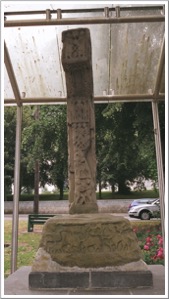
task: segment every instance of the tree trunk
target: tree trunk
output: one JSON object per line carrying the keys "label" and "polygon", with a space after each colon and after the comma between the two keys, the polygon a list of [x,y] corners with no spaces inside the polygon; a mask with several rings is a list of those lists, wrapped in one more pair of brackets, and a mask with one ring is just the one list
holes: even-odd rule
{"label": "tree trunk", "polygon": [[35,171],[34,186],[34,214],[38,214],[39,212],[39,160],[36,160],[35,163]]}
{"label": "tree trunk", "polygon": [[57,179],[57,187],[58,187],[60,192],[59,199],[62,200],[63,199],[64,191],[64,180],[60,179]]}
{"label": "tree trunk", "polygon": [[121,194],[129,194],[130,192],[129,186],[128,188],[125,183],[125,179],[120,179],[118,183],[118,193]]}
{"label": "tree trunk", "polygon": [[62,200],[63,198],[64,191],[62,190],[64,189],[62,185],[60,188],[60,194],[59,199]]}
{"label": "tree trunk", "polygon": [[116,193],[115,192],[115,185],[113,183],[111,186],[112,194]]}

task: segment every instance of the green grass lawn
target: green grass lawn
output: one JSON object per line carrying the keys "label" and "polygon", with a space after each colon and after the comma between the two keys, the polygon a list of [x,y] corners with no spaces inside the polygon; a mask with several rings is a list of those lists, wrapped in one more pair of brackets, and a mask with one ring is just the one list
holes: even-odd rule
{"label": "green grass lawn", "polygon": [[[147,198],[155,198],[159,197],[159,193],[157,191],[153,190],[146,190],[144,191],[133,191],[126,195],[117,193],[118,192],[113,193],[109,191],[106,191],[102,192],[102,199],[128,199]],[[48,193],[46,194],[41,194],[40,193],[39,198],[41,201],[54,200],[59,200],[59,193],[50,194]],[[34,195],[32,194],[25,194],[20,196],[20,200],[23,201],[33,201],[34,199]],[[13,198],[12,194],[7,196],[7,201],[11,201]],[[68,198],[68,192],[64,192],[64,198],[62,199],[67,200]],[[99,199],[99,194],[97,191],[96,194],[97,199]]]}
{"label": "green grass lawn", "polygon": [[[120,194],[116,192],[114,193],[107,191],[102,192],[102,199],[129,199],[146,198],[155,198],[159,197],[159,193],[157,191],[153,190],[147,190],[145,191],[134,191],[129,193],[131,194],[123,195],[125,194]],[[99,195],[97,191],[96,196],[97,194],[97,198],[99,198]]]}
{"label": "green grass lawn", "polygon": [[[42,226],[40,225],[36,225],[34,229],[34,232],[30,233],[27,232],[27,221],[20,221],[19,224],[18,246],[18,252],[17,267],[19,268],[22,266],[27,266],[32,265],[32,263],[39,245],[40,238],[41,236]],[[4,250],[4,277],[6,277],[10,274],[11,262],[11,243],[12,225],[12,221],[5,220],[4,225],[4,231],[5,229],[4,238],[4,243],[5,241]]]}
{"label": "green grass lawn", "polygon": [[[41,237],[42,225],[34,225],[34,232],[28,233],[27,230],[27,221],[21,220],[19,223],[18,247],[18,254],[17,267],[19,268],[23,266],[31,266],[35,257],[39,244],[40,239]],[[11,243],[12,225],[12,221],[8,220],[4,220],[4,230],[5,228],[4,239],[5,242],[4,247],[4,277],[6,278],[10,274],[11,262]],[[156,221],[149,221],[131,221],[131,225],[133,229],[137,229],[138,239],[139,237],[140,246],[144,247],[143,246],[145,242],[145,236],[147,236],[147,231],[152,231],[152,234],[159,232],[160,220]],[[151,256],[151,252],[143,250],[143,254],[146,262],[150,260],[149,256]],[[162,259],[160,262],[163,263]]]}

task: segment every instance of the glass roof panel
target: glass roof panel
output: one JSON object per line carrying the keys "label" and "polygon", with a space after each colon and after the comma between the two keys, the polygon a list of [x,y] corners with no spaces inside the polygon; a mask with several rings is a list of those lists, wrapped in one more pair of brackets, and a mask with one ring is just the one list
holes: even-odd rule
{"label": "glass roof panel", "polygon": [[[65,75],[62,68],[61,59],[62,43],[61,41],[62,31],[68,29],[77,28],[77,26],[40,26],[42,27],[35,27],[5,28],[5,40],[13,66],[15,74],[17,79],[20,92],[25,92],[27,97],[55,97],[66,96],[65,83]],[[94,93],[98,95],[108,88],[108,67],[109,39],[108,35],[109,31],[109,25],[93,25],[91,26],[78,26],[81,27],[90,28],[92,44],[92,53],[94,84]],[[101,46],[101,41],[104,41],[104,47]],[[6,97],[10,97],[8,93]]]}
{"label": "glass roof panel", "polygon": [[45,97],[60,96],[65,91],[63,85],[63,78],[61,75],[60,63],[59,46],[58,36],[55,27],[50,26],[50,28],[46,26],[47,27],[35,27],[7,28],[6,29],[5,41],[9,52],[20,91],[26,93],[26,97]]}
{"label": "glass roof panel", "polygon": [[143,94],[147,93],[149,89],[154,89],[155,82],[161,48],[164,32],[164,24],[160,23],[134,23],[130,24],[111,24],[111,51],[110,66],[111,64],[110,73],[110,88],[113,89],[115,94]]}
{"label": "glass roof panel", "polygon": [[[4,33],[5,41],[9,52],[19,88],[20,93],[24,92],[27,98],[43,97],[44,98],[66,96],[65,77],[61,61],[62,43],[61,39],[62,31],[69,29],[83,27],[90,29],[92,44],[92,58],[94,85],[94,96],[112,94],[111,90],[113,90],[115,95],[128,94],[144,94],[154,89],[161,48],[164,32],[164,22],[154,23],[148,23],[128,23],[118,24],[76,25],[38,26],[5,28]],[[88,4],[82,5],[74,3],[67,6],[62,2],[52,3],[40,2],[27,7],[17,7],[17,10],[37,10],[50,9],[89,8]],[[125,10],[121,12],[126,16],[149,15],[153,14],[157,15],[161,14],[161,9],[153,10],[145,10]],[[103,12],[91,13],[69,14],[63,14],[65,18],[70,17],[72,18],[103,16]],[[13,93],[9,87],[9,81],[6,77],[5,71],[5,97],[9,98],[13,97]],[[6,5],[5,11],[17,11],[14,4]],[[90,8],[102,8],[107,5],[90,4]],[[165,88],[162,86],[160,92]],[[22,19],[26,19],[23,14]],[[164,77],[162,83],[164,86]]]}

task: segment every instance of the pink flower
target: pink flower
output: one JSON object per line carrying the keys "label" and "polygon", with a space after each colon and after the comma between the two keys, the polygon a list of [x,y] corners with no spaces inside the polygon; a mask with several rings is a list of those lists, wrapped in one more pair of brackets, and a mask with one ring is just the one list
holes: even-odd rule
{"label": "pink flower", "polygon": [[161,237],[158,242],[159,245],[162,245],[163,243],[163,239]]}
{"label": "pink flower", "polygon": [[144,250],[149,250],[150,249],[148,245],[144,245]]}
{"label": "pink flower", "polygon": [[163,259],[164,257],[163,252],[162,251],[158,251],[157,256],[158,258]]}
{"label": "pink flower", "polygon": [[162,236],[158,234],[157,237],[159,239],[163,238],[162,237]]}
{"label": "pink flower", "polygon": [[133,232],[137,233],[138,229],[139,228],[133,228]]}
{"label": "pink flower", "polygon": [[152,240],[152,238],[151,237],[147,237],[146,240],[146,244],[151,242]]}

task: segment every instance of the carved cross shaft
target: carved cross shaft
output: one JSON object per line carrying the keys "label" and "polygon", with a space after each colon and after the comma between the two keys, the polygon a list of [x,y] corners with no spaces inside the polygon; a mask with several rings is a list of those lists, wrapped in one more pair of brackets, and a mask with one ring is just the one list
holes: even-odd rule
{"label": "carved cross shaft", "polygon": [[69,188],[69,214],[82,213],[94,213],[98,212],[98,208],[96,198],[96,194],[95,190],[96,186],[96,167],[95,144],[95,121],[93,97],[93,80],[92,73],[91,46],[90,33],[88,29],[82,28],[70,30],[62,32],[63,51],[62,52],[62,62],[66,77],[67,97],[67,117],[68,139],[68,166]]}

